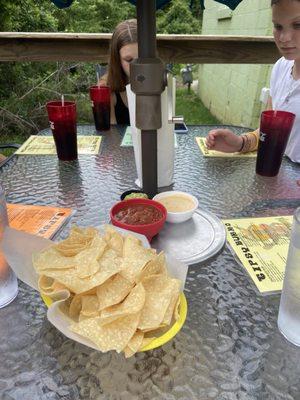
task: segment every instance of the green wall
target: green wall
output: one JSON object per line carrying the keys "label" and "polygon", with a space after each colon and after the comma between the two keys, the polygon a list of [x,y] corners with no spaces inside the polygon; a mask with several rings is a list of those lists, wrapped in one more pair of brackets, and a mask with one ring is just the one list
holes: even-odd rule
{"label": "green wall", "polygon": [[[205,64],[199,66],[199,78],[198,93],[205,106],[221,121],[225,124],[233,124],[256,128],[258,124],[260,112],[266,107],[259,100],[262,87],[269,87],[269,79],[272,66],[267,65],[231,64]],[[272,35],[272,29],[270,0],[243,0],[233,12],[227,7],[212,0],[206,0],[203,20],[202,35],[254,35],[259,36]]]}

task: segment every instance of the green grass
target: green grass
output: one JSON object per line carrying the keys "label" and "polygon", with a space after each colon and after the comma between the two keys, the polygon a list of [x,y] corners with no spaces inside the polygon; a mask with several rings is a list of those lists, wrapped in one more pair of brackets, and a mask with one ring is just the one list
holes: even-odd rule
{"label": "green grass", "polygon": [[[206,108],[201,101],[192,90],[189,94],[187,88],[177,88],[176,93],[176,115],[183,115],[186,124],[219,124],[219,122]],[[17,143],[22,144],[27,139],[30,134],[29,130],[25,133],[17,133],[11,132],[6,134],[4,133],[0,133],[0,143]],[[82,123],[93,123],[92,120],[90,106],[88,102],[78,100],[78,120]],[[1,153],[7,156],[11,154],[16,150],[13,149],[2,150]]]}
{"label": "green grass", "polygon": [[199,97],[196,96],[192,89],[189,94],[187,88],[177,88],[176,93],[176,115],[183,115],[186,124],[196,125],[199,124],[218,124],[220,123],[209,111],[203,104]]}

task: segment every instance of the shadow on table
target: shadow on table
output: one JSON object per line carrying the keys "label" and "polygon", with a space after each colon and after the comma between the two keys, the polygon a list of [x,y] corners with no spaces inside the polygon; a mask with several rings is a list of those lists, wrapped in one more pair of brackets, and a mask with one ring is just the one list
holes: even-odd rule
{"label": "shadow on table", "polygon": [[277,215],[283,215],[292,214],[296,208],[300,206],[300,201],[297,199],[291,198],[293,199],[268,199],[260,200],[253,202],[242,210],[240,217],[249,217],[249,214],[253,216],[257,214],[264,216],[266,212],[269,214],[270,210],[275,211]]}
{"label": "shadow on table", "polygon": [[76,207],[80,204],[81,206],[84,202],[85,194],[82,173],[80,165],[77,160],[70,162],[58,162],[58,180],[59,178],[58,187],[58,195],[62,203],[68,205],[68,207]]}

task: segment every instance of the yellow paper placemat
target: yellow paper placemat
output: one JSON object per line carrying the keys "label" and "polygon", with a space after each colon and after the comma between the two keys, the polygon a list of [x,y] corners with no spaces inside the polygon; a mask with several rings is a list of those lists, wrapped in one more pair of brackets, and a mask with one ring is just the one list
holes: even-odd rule
{"label": "yellow paper placemat", "polygon": [[253,152],[243,153],[236,152],[234,153],[226,153],[207,149],[205,141],[206,139],[203,137],[195,137],[196,141],[202,153],[205,157],[213,157],[234,158],[250,158],[258,156],[256,151]]}
{"label": "yellow paper placemat", "polygon": [[129,126],[127,126],[126,130],[122,139],[121,146],[122,147],[132,147],[133,145],[132,138],[131,127]]}
{"label": "yellow paper placemat", "polygon": [[251,277],[260,292],[264,294],[282,290],[284,274],[290,238],[290,234],[293,216],[277,216],[275,217],[235,219],[229,220],[223,220],[227,233],[227,239],[231,247]]}
{"label": "yellow paper placemat", "polygon": [[[56,155],[56,150],[54,141],[53,136],[43,136],[31,135],[27,140],[15,153],[21,155]],[[78,154],[98,154],[102,138],[101,136],[77,136],[78,150]]]}

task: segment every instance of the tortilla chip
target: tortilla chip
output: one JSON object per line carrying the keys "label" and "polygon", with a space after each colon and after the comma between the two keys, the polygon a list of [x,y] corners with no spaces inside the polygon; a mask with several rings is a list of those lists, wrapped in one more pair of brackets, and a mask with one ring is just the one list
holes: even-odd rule
{"label": "tortilla chip", "polygon": [[70,330],[91,340],[102,352],[106,352],[110,350],[115,350],[119,353],[125,348],[135,332],[139,321],[140,313],[130,315],[120,318],[102,327],[99,322],[99,317],[86,319],[76,324],[71,325]]}
{"label": "tortilla chip", "polygon": [[56,250],[63,256],[68,257],[73,257],[80,253],[80,252],[88,247],[89,247],[90,243],[89,241],[83,241],[85,242],[77,243],[78,242],[74,243],[75,242],[69,243],[60,243],[55,245]]}
{"label": "tortilla chip", "polygon": [[125,349],[124,350],[125,357],[128,358],[132,356],[140,349],[143,342],[144,334],[140,331],[138,329],[128,343]]}
{"label": "tortilla chip", "polygon": [[78,272],[78,276],[81,278],[85,278],[95,274],[99,269],[99,265],[98,260],[100,260],[104,252],[107,245],[105,241],[99,237],[95,237],[92,243],[90,248],[85,249],[75,256],[74,260],[76,265],[76,268]]}
{"label": "tortilla chip", "polygon": [[[167,325],[162,323],[158,326],[145,329],[143,329],[143,333],[145,334],[145,338],[146,337],[150,334],[151,337],[158,336],[159,336],[165,332]],[[156,334],[159,330],[159,334],[156,335]]]}
{"label": "tortilla chip", "polygon": [[95,228],[87,227],[89,228],[80,228],[74,225],[71,229],[69,237],[58,244],[56,244],[56,250],[65,256],[69,257],[74,256],[79,253],[87,247],[89,246],[95,236],[99,234]]}
{"label": "tortilla chip", "polygon": [[69,297],[68,290],[64,285],[52,278],[46,277],[45,275],[41,275],[38,281],[38,285],[40,293],[49,297],[54,301],[64,300],[65,299]]}
{"label": "tortilla chip", "polygon": [[44,275],[39,276],[38,285],[40,291],[42,294],[50,296],[56,292],[60,290],[64,290],[67,288],[66,287],[52,278],[50,278]]}
{"label": "tortilla chip", "polygon": [[136,277],[147,262],[155,258],[156,254],[156,251],[152,249],[147,249],[143,247],[141,241],[134,237],[129,235],[125,238],[124,242],[123,253],[123,260],[121,270],[121,275],[132,282],[135,282]]}
{"label": "tortilla chip", "polygon": [[154,329],[158,327],[162,324],[163,319],[171,300],[173,287],[173,279],[167,277],[163,275],[153,275],[144,279],[142,283],[146,291],[146,299],[145,304],[142,311],[140,321],[138,327],[139,329],[144,330]]}
{"label": "tortilla chip", "polygon": [[95,236],[88,247],[83,249],[77,254],[75,256],[69,257],[64,256],[60,251],[57,251],[57,245],[54,245],[47,249],[33,256],[33,262],[37,272],[42,273],[51,270],[72,269],[76,268],[79,277],[84,278],[95,274],[99,270],[99,266],[97,260],[101,258],[104,252],[106,245],[105,241],[99,236]]}
{"label": "tortilla chip", "polygon": [[123,255],[123,246],[124,240],[122,235],[112,227],[106,224],[105,229],[105,235],[104,239],[107,243],[107,245],[115,251],[121,258]]}
{"label": "tortilla chip", "polygon": [[68,311],[68,315],[75,320],[79,320],[83,317],[89,318],[98,316],[100,315],[99,308],[98,298],[97,298],[96,294],[79,294],[72,297]]}
{"label": "tortilla chip", "polygon": [[167,309],[163,319],[162,324],[166,325],[170,325],[171,324],[175,308],[175,306],[178,301],[180,293],[181,283],[180,281],[176,279],[172,279],[173,286],[172,291],[172,293],[169,305]]}
{"label": "tortilla chip", "polygon": [[128,346],[123,349],[125,357],[125,358],[129,358],[135,354],[134,350],[133,352]]}
{"label": "tortilla chip", "polygon": [[93,288],[87,291],[82,293],[81,295],[96,295],[97,293],[97,288],[95,288],[97,287]]}
{"label": "tortilla chip", "polygon": [[66,273],[65,271],[48,269],[44,271],[45,275],[52,277],[69,288],[73,293],[79,294],[87,291],[100,285],[112,276],[119,272],[121,269],[121,258],[111,249],[107,249],[104,253],[102,257],[99,261],[99,268],[97,272],[93,275],[86,278],[80,278],[78,275],[77,269],[71,269]]}
{"label": "tortilla chip", "polygon": [[142,246],[142,243],[140,239],[135,236],[129,234],[125,236],[123,253],[124,257],[129,256],[135,251],[136,247],[141,246]]}
{"label": "tortilla chip", "polygon": [[85,295],[83,296],[82,297],[82,303],[81,314],[82,314],[88,317],[94,317],[99,315],[99,304],[98,299],[96,295]]}
{"label": "tortilla chip", "polygon": [[73,225],[71,229],[70,234],[68,239],[73,242],[77,242],[92,241],[92,240],[95,236],[99,234],[98,230],[97,229],[92,227],[88,227],[84,228]]}
{"label": "tortilla chip", "polygon": [[99,319],[101,325],[105,325],[116,319],[126,315],[135,314],[141,311],[143,307],[145,302],[145,298],[146,294],[143,286],[141,283],[134,287],[126,298],[122,303],[115,305],[105,309],[101,312],[100,321]]}
{"label": "tortilla chip", "polygon": [[77,295],[73,296],[72,300],[71,300],[68,312],[69,316],[73,319],[78,320],[82,307],[82,295]]}
{"label": "tortilla chip", "polygon": [[77,268],[73,257],[65,257],[61,255],[61,253],[56,250],[55,245],[54,245],[45,249],[38,253],[33,254],[32,259],[33,265],[36,270],[39,274],[43,274],[43,271],[52,270],[65,270]]}
{"label": "tortilla chip", "polygon": [[177,321],[180,317],[180,296],[177,300],[177,301],[174,308],[174,319]]}
{"label": "tortilla chip", "polygon": [[99,311],[119,303],[128,295],[133,286],[128,280],[119,274],[117,274],[107,279],[104,283],[97,287],[97,295],[99,303]]}
{"label": "tortilla chip", "polygon": [[128,347],[133,351],[134,351],[134,353],[138,351],[138,350],[141,346],[143,341],[144,335],[144,333],[139,330],[138,329],[128,343],[127,346]]}
{"label": "tortilla chip", "polygon": [[137,282],[141,281],[145,278],[152,275],[158,275],[160,274],[165,275],[167,274],[166,261],[165,256],[163,252],[161,252],[152,259],[145,264],[141,271],[137,276]]}

